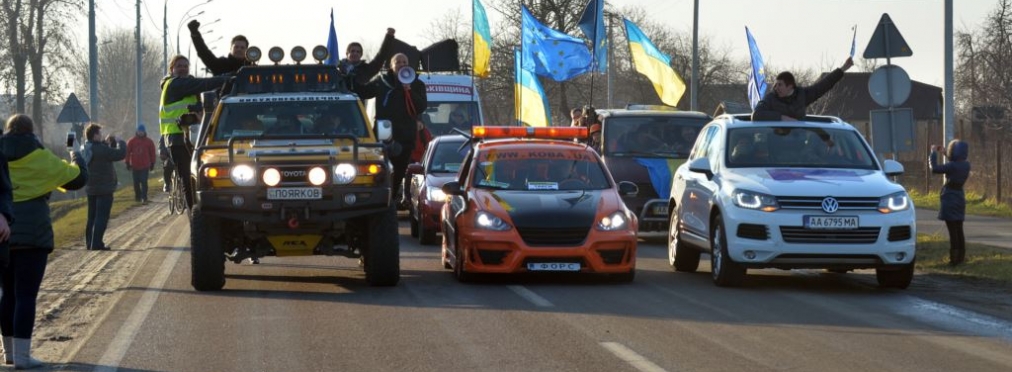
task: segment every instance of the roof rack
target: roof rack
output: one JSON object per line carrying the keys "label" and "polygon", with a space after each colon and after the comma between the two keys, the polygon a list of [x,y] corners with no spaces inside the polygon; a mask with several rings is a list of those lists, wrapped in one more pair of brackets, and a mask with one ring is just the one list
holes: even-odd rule
{"label": "roof rack", "polygon": [[[844,123],[844,121],[838,117],[825,115],[808,115],[798,121],[805,122],[811,122],[834,123]],[[739,121],[752,121],[751,113],[746,114],[723,114],[714,119],[719,119],[724,118],[731,119]]]}

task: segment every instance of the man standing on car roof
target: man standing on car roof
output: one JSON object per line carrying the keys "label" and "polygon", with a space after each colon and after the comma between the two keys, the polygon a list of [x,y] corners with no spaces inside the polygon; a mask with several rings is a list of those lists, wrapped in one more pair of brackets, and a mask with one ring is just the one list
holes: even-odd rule
{"label": "man standing on car roof", "polygon": [[233,37],[230,44],[231,48],[228,55],[221,57],[215,57],[213,53],[208,47],[202,37],[199,30],[200,23],[196,19],[188,23],[188,27],[191,32],[191,40],[199,58],[213,75],[219,75],[237,72],[239,68],[251,64],[246,58],[246,53],[249,43],[245,36],[241,35],[237,35]]}
{"label": "man standing on car roof", "polygon": [[842,66],[808,87],[797,87],[793,73],[784,71],[777,76],[772,91],[767,93],[757,105],[752,115],[752,121],[793,121],[803,119],[806,115],[806,108],[820,98],[835,86],[842,78],[844,74],[853,64],[852,58],[848,58]]}

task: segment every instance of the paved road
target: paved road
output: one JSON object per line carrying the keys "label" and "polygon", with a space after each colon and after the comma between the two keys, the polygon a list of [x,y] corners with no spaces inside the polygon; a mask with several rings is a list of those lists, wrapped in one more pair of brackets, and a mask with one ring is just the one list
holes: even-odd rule
{"label": "paved road", "polygon": [[[1012,219],[977,216],[967,216],[964,226],[964,232],[968,242],[987,244],[993,246],[1012,249]],[[937,219],[938,210],[917,209],[917,223],[918,233],[948,235],[944,222]]]}
{"label": "paved road", "polygon": [[[189,259],[185,234],[172,234],[152,248],[118,301],[76,352],[67,356],[66,370],[129,371],[324,371],[700,371],[704,370],[753,371],[795,370],[816,371],[1012,371],[1012,324],[917,297],[912,291],[877,290],[870,272],[840,275],[817,272],[758,271],[751,274],[744,288],[724,289],[712,286],[706,262],[696,274],[675,274],[668,268],[663,246],[643,244],[638,256],[638,276],[633,284],[615,284],[579,277],[543,277],[523,279],[496,279],[480,284],[458,284],[438,263],[438,248],[419,246],[407,236],[406,224],[402,222],[402,282],[395,288],[369,288],[352,260],[326,257],[266,258],[260,266],[228,264],[226,291],[197,294],[189,286]],[[178,219],[168,228],[180,228]]]}

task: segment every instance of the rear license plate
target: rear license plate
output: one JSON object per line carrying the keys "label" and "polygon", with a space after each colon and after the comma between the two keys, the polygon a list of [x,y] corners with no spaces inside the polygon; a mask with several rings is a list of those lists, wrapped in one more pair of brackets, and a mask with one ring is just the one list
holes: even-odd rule
{"label": "rear license plate", "polygon": [[267,190],[267,199],[272,200],[315,200],[322,199],[322,188],[301,188],[295,187],[293,188],[271,188]]}
{"label": "rear license plate", "polygon": [[526,268],[530,271],[580,271],[581,267],[581,263],[528,263]]}
{"label": "rear license plate", "polygon": [[856,229],[859,227],[859,216],[804,216],[804,226],[806,229],[821,230],[833,230]]}

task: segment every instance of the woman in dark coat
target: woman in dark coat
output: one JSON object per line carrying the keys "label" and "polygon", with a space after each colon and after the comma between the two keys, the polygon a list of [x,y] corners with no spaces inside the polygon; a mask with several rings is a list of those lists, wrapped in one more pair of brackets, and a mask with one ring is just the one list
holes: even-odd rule
{"label": "woman in dark coat", "polygon": [[965,238],[963,230],[963,222],[965,218],[965,196],[963,187],[969,176],[971,168],[968,158],[968,143],[955,139],[948,144],[946,151],[947,162],[939,165],[938,151],[942,150],[942,146],[932,146],[928,161],[930,169],[933,173],[939,173],[944,174],[944,185],[940,195],[941,203],[938,218],[945,221],[950,237],[950,265],[954,266],[963,262],[965,255]]}
{"label": "woman in dark coat", "polygon": [[0,301],[0,328],[2,332],[5,363],[14,365],[15,369],[28,369],[41,367],[42,363],[30,356],[31,342],[36,313],[36,302],[41,283],[46,270],[48,255],[54,250],[54,236],[48,203],[50,193],[55,190],[76,190],[85,186],[87,179],[86,167],[79,157],[72,155],[75,164],[68,163],[43,147],[33,132],[33,120],[25,114],[15,114],[7,120],[5,133],[0,139],[0,154],[9,161],[10,182],[16,186],[13,191],[13,214],[15,218],[11,226],[9,267],[0,268],[3,292]]}

